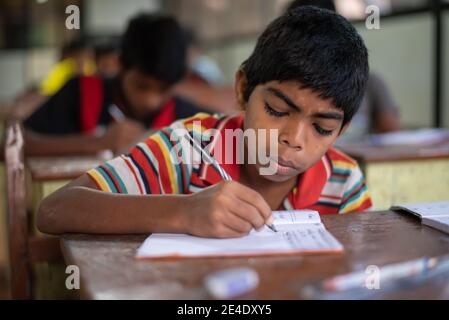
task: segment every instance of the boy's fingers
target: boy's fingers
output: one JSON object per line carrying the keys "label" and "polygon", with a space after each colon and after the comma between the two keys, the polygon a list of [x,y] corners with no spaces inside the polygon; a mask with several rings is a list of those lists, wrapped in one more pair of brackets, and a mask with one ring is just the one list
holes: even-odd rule
{"label": "boy's fingers", "polygon": [[215,236],[219,238],[235,238],[240,237],[244,235],[244,233],[240,232],[237,231],[225,225],[223,225]]}
{"label": "boy's fingers", "polygon": [[233,202],[230,207],[231,212],[238,216],[239,218],[244,220],[257,230],[261,228],[265,223],[265,219],[258,210],[257,208],[252,205],[237,198]]}
{"label": "boy's fingers", "polygon": [[226,217],[223,222],[224,225],[240,234],[247,234],[253,228],[252,224],[232,212],[230,212]]}
{"label": "boy's fingers", "polygon": [[240,189],[236,192],[236,196],[240,199],[253,206],[257,208],[265,221],[271,217],[271,209],[262,196],[257,192],[241,184],[237,183],[236,187]]}

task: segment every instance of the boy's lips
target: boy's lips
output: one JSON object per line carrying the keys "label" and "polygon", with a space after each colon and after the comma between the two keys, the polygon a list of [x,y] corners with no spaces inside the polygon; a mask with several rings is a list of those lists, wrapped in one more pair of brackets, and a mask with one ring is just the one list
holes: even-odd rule
{"label": "boy's lips", "polygon": [[290,161],[282,159],[283,158],[280,158],[276,159],[272,159],[273,162],[276,166],[276,173],[280,175],[293,175],[298,174],[299,170],[295,167],[294,163]]}

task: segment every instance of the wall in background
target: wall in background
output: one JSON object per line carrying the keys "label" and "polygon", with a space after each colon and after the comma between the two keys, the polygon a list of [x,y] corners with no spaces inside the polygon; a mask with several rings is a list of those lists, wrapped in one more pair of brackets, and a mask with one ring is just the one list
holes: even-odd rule
{"label": "wall in background", "polygon": [[159,0],[134,0],[130,1],[116,0],[90,0],[85,2],[86,6],[86,26],[88,34],[93,35],[101,35],[120,34],[123,32],[129,18],[138,12],[143,11],[155,11],[159,10],[161,6]]}
{"label": "wall in background", "polygon": [[224,73],[225,83],[233,85],[235,73],[238,69],[241,64],[252,52],[256,43],[257,38],[248,38],[243,41],[238,41],[230,43],[225,47],[219,47],[206,50],[206,54],[213,58],[217,62]]}
{"label": "wall in background", "polygon": [[363,24],[357,26],[369,49],[371,70],[382,76],[391,89],[392,93],[400,108],[402,121],[406,127],[432,126],[433,109],[433,47],[433,21],[430,14],[421,14],[414,16],[399,17],[381,20],[381,30],[367,30]]}
{"label": "wall in background", "polygon": [[25,86],[26,81],[25,76],[26,76],[25,65],[26,53],[22,50],[9,50],[5,51],[0,51],[0,102],[5,101],[10,99],[17,93],[22,90]]}
{"label": "wall in background", "polygon": [[54,48],[39,48],[26,50],[22,49],[14,50],[0,50],[0,103],[10,101],[18,94],[28,87],[36,84],[48,73],[52,66],[57,61],[59,49]]}

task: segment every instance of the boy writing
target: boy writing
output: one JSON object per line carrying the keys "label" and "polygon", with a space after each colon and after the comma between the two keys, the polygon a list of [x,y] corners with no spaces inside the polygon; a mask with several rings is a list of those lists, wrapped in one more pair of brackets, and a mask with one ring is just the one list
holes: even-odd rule
{"label": "boy writing", "polygon": [[[355,161],[331,147],[348,126],[361,101],[368,74],[368,56],[363,41],[347,20],[331,11],[310,7],[303,7],[286,13],[271,23],[261,36],[252,55],[244,62],[236,75],[235,89],[237,100],[244,112],[226,117],[212,116],[201,114],[179,121],[155,134],[132,149],[129,154],[120,156],[89,172],[48,197],[41,204],[38,216],[38,228],[47,233],[81,232],[86,233],[145,233],[160,232],[183,233],[207,237],[237,237],[271,223],[271,210],[284,209],[314,209],[323,214],[358,212],[370,208],[371,202],[361,172]],[[220,163],[233,180],[224,182],[215,168],[203,159],[199,161],[189,161],[188,141],[181,136],[186,132],[197,139],[209,142],[207,149]],[[227,135],[225,130],[255,132],[256,141],[250,142],[238,135],[234,135],[245,151],[243,163],[237,164],[238,151],[235,143],[220,143]],[[268,168],[255,153],[248,152],[254,145],[261,146],[268,155]],[[276,132],[275,153],[264,142],[273,140],[270,131]],[[219,154],[227,159],[220,159]]]}

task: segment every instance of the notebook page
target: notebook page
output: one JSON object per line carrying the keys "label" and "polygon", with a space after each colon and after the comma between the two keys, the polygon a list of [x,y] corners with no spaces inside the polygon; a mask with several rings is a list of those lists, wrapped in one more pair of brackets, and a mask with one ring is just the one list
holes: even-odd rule
{"label": "notebook page", "polygon": [[426,217],[428,218],[433,217],[438,217],[449,216],[449,201],[441,201],[437,202],[421,203],[402,205],[392,207],[393,210],[400,209],[404,209],[420,216],[421,218]]}
{"label": "notebook page", "polygon": [[437,229],[444,232],[449,233],[449,216],[434,216],[430,217],[426,217],[422,219],[422,224],[427,225]]}
{"label": "notebook page", "polygon": [[289,224],[310,223],[321,223],[320,215],[317,211],[309,210],[288,210],[284,211],[274,211],[272,212],[274,220],[273,225],[277,226]]}
{"label": "notebook page", "polygon": [[249,235],[239,238],[224,239],[202,238],[188,235],[178,234],[154,234],[148,237],[140,247],[137,253],[137,258],[142,258],[180,256],[191,257],[224,256],[245,256],[295,253],[343,251],[343,246],[325,229],[324,225],[319,223],[315,224],[310,224],[282,225],[278,232],[274,232],[265,226],[260,232],[252,231]]}

